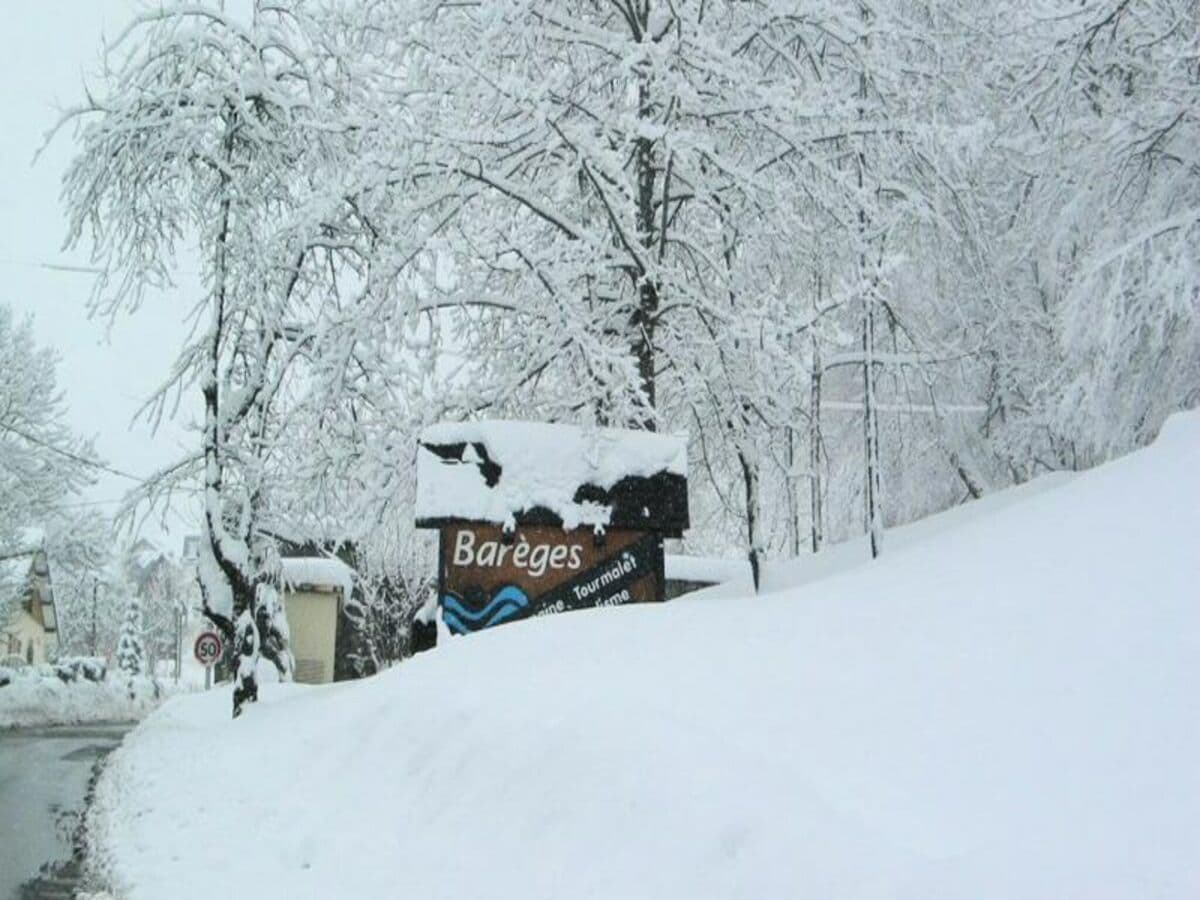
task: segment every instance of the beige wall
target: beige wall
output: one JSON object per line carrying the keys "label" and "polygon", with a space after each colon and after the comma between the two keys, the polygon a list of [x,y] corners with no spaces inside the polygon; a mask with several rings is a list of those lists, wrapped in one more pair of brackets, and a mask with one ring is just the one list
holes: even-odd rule
{"label": "beige wall", "polygon": [[320,592],[302,590],[285,592],[284,601],[295,665],[294,680],[303,683],[325,683],[333,681],[339,593],[333,592]]}
{"label": "beige wall", "polygon": [[0,658],[12,655],[18,656],[23,660],[29,661],[28,648],[33,647],[32,661],[34,665],[45,663],[57,648],[56,636],[52,633],[48,633],[31,615],[22,609],[18,609],[15,616],[0,632]]}

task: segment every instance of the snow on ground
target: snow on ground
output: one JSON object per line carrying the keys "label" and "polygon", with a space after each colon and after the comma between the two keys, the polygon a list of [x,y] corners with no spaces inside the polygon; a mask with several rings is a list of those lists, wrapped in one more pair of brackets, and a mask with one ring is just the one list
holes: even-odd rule
{"label": "snow on ground", "polygon": [[66,683],[51,674],[41,674],[34,670],[8,670],[12,681],[0,688],[0,729],[60,725],[77,725],[101,722],[131,722],[143,718],[176,688],[169,682],[154,682],[148,678],[138,678],[131,689],[127,679],[111,673],[107,680],[99,682],[82,680]]}
{"label": "snow on ground", "polygon": [[666,554],[664,559],[665,579],[705,583],[715,585],[736,585],[735,589],[752,590],[752,574],[748,558],[734,559],[718,557],[703,557],[688,555]]}
{"label": "snow on ground", "polygon": [[[1074,472],[1055,472],[1045,474],[1033,481],[982,498],[885,532],[884,551],[888,556],[909,545],[926,541],[944,532],[952,531],[1068,483],[1076,477]],[[760,595],[791,590],[838,575],[870,562],[870,544],[866,535],[859,538],[825,547],[815,555],[805,548],[797,558],[782,560],[767,559],[762,562]],[[710,572],[718,583],[710,587],[688,593],[679,600],[740,598],[754,591],[748,559],[722,561],[721,567]],[[668,555],[666,559],[667,577],[685,578],[693,557]],[[709,563],[699,557],[701,573]],[[697,580],[706,580],[702,574]]]}
{"label": "snow on ground", "polygon": [[1154,447],[917,540],[889,541],[887,556],[875,563],[761,596],[597,610],[532,620],[459,639],[369,681],[314,688],[280,684],[236,723],[225,690],[173,700],[148,719],[113,757],[101,782],[93,826],[97,850],[122,900],[211,897],[632,898],[1139,898],[1200,897],[1200,570],[1200,414],[1174,418]]}

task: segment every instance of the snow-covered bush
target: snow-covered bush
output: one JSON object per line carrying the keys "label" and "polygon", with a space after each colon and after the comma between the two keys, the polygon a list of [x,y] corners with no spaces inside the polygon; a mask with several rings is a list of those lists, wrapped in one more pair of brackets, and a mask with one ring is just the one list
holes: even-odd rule
{"label": "snow-covered bush", "polygon": [[54,666],[54,674],[65,683],[71,683],[82,680],[98,683],[104,680],[107,673],[107,664],[105,660],[95,657],[66,657],[58,660]]}
{"label": "snow-covered bush", "polygon": [[143,675],[93,679],[95,660],[84,660],[79,667],[79,676],[69,681],[56,670],[47,675],[34,668],[14,669],[0,668],[0,728],[33,727],[109,722],[131,722],[143,718],[180,687],[161,683]]}

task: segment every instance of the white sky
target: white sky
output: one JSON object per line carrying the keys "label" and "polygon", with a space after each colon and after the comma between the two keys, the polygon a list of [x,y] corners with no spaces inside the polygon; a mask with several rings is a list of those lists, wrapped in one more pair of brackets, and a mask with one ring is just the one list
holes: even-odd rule
{"label": "white sky", "polygon": [[[70,132],[62,132],[34,166],[32,158],[58,117],[58,110],[80,102],[85,78],[98,70],[103,35],[114,38],[137,8],[135,0],[4,0],[0,42],[0,299],[19,314],[32,313],[38,344],[54,346],[60,352],[59,385],[65,392],[70,424],[80,433],[95,438],[97,450],[110,465],[141,476],[174,460],[195,438],[183,427],[197,416],[197,402],[183,403],[179,422],[166,423],[157,435],[133,419],[140,405],[165,376],[185,333],[184,314],[189,305],[186,290],[151,298],[135,316],[120,319],[110,331],[105,323],[87,318],[86,303],[93,285],[92,276],[47,269],[44,264],[88,265],[86,251],[64,254],[65,220],[59,199],[59,181],[73,150]],[[104,474],[83,499],[111,512],[130,482]],[[168,518],[168,534],[152,524],[148,535],[164,542],[164,548],[178,552],[182,534],[199,530],[176,511]]]}

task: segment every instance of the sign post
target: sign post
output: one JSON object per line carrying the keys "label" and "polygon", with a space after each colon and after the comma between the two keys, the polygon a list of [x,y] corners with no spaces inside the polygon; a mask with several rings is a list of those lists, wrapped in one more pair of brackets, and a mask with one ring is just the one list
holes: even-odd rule
{"label": "sign post", "polygon": [[195,641],[193,650],[196,660],[205,667],[205,690],[211,689],[213,667],[222,657],[224,648],[222,640],[219,634],[213,631],[205,631],[198,635]]}

